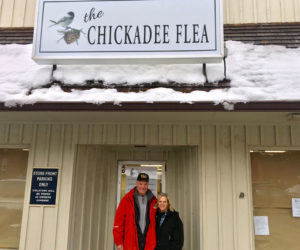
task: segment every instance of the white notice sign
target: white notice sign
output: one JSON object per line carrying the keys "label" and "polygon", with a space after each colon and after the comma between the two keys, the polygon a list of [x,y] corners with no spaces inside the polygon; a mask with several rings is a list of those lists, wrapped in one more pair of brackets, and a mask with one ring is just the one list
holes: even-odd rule
{"label": "white notice sign", "polygon": [[255,235],[270,235],[268,221],[268,216],[254,216],[254,223]]}
{"label": "white notice sign", "polygon": [[293,217],[300,217],[300,198],[292,198],[292,207]]}

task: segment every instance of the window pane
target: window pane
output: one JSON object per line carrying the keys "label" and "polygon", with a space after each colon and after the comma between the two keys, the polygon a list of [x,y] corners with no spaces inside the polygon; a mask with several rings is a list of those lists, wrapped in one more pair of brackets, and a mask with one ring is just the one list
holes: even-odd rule
{"label": "window pane", "polygon": [[19,150],[11,149],[0,149],[0,248],[18,248],[20,234],[22,215],[26,175],[28,156],[28,151]]}
{"label": "window pane", "polygon": [[277,153],[255,152],[251,153],[252,186],[253,198],[254,216],[268,216],[269,231],[271,235],[255,235],[255,249],[258,250],[299,250],[300,219],[292,216],[292,198],[300,198],[300,151],[278,151]]}
{"label": "window pane", "polygon": [[6,204],[0,203],[0,247],[3,248],[18,248],[19,240],[21,225],[22,213],[23,203],[21,204]]}

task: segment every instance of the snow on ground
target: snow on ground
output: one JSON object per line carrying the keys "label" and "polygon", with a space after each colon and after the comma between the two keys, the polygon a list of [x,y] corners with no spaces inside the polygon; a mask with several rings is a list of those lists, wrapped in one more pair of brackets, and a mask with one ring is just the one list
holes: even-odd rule
{"label": "snow on ground", "polygon": [[[300,49],[289,49],[279,46],[260,46],[238,42],[228,41],[226,45],[228,49],[227,68],[227,76],[231,81],[229,89],[216,89],[208,92],[202,91],[194,91],[190,93],[183,93],[167,88],[155,88],[144,92],[132,93],[119,92],[115,89],[100,89],[92,88],[88,90],[74,90],[68,93],[63,91],[59,86],[53,86],[49,88],[41,88],[49,83],[52,67],[38,65],[31,59],[32,45],[0,45],[0,102],[4,102],[8,106],[20,105],[38,102],[81,102],[96,103],[113,102],[117,103],[141,101],[152,102],[162,102],[171,101],[192,103],[193,102],[211,101],[217,104],[222,102],[229,109],[233,106],[229,103],[256,101],[300,101]],[[155,82],[160,82],[164,83],[173,82],[202,85],[205,81],[202,71],[202,65],[109,65],[97,66],[93,65],[85,66],[59,66],[54,75],[55,79],[68,84],[84,85],[85,80],[102,80],[106,85],[113,84],[122,84],[131,85]],[[208,79],[211,83],[223,79],[223,64],[207,64]]]}

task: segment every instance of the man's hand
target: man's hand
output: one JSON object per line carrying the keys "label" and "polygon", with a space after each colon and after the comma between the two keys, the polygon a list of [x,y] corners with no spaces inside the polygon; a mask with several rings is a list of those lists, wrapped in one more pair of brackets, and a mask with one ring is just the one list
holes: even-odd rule
{"label": "man's hand", "polygon": [[124,250],[123,245],[118,245],[117,248],[119,250],[123,250],[123,248]]}

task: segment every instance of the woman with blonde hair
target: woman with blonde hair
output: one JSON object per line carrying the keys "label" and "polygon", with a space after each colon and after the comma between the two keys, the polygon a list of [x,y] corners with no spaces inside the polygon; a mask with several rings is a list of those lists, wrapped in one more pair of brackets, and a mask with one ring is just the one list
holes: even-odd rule
{"label": "woman with blonde hair", "polygon": [[183,246],[184,237],[183,230],[183,225],[178,213],[174,209],[168,196],[165,192],[158,195],[157,202],[158,207],[156,215],[156,235],[157,241],[156,250],[181,250]]}

